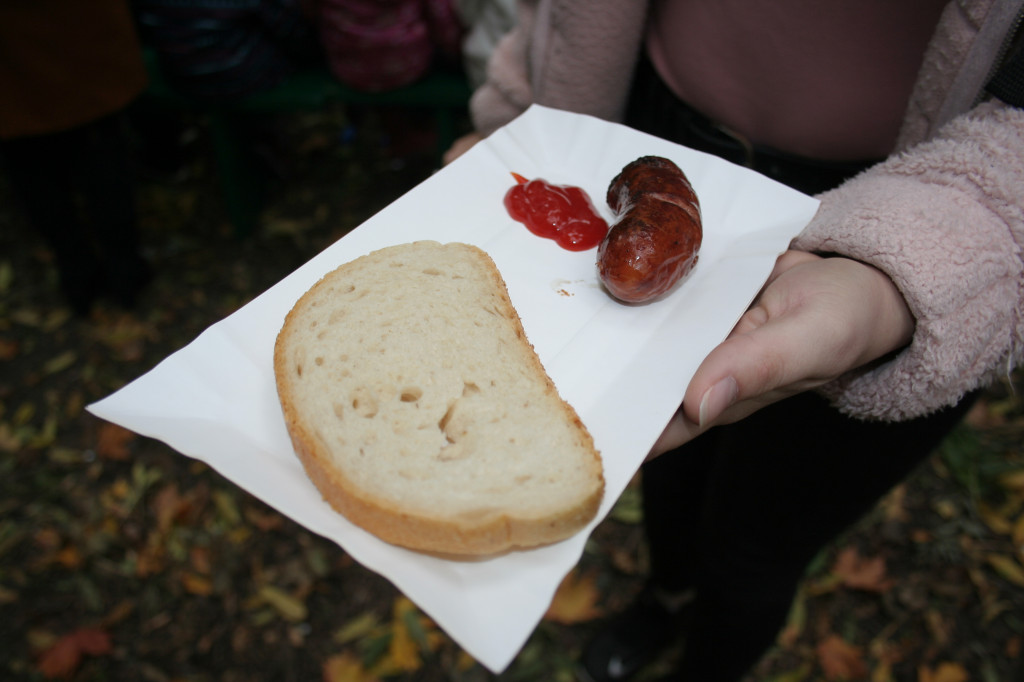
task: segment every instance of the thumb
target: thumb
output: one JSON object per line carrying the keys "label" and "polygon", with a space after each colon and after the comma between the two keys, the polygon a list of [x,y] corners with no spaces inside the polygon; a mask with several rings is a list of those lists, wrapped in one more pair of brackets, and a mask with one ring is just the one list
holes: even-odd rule
{"label": "thumb", "polygon": [[829,378],[822,371],[822,353],[832,345],[807,331],[815,325],[806,315],[798,314],[772,316],[766,308],[756,305],[745,313],[731,335],[705,358],[689,384],[683,403],[683,415],[703,431],[712,425],[738,421],[764,406],[825,383]]}
{"label": "thumb", "polygon": [[657,446],[662,449],[680,443],[715,425],[735,422],[769,404],[829,382],[845,372],[875,360],[910,343],[914,328],[914,319],[896,286],[884,273],[868,265],[840,257],[825,259],[807,255],[781,258],[756,303],[741,318],[727,339],[709,353],[690,380],[681,409]]}
{"label": "thumb", "polygon": [[786,396],[778,388],[786,385],[788,376],[781,358],[771,358],[769,350],[776,348],[774,338],[780,335],[785,342],[785,334],[766,324],[767,312],[756,306],[747,311],[728,339],[714,349],[704,360],[692,378],[682,404],[652,448],[649,457],[655,457],[693,439],[713,426],[738,421],[764,406]]}

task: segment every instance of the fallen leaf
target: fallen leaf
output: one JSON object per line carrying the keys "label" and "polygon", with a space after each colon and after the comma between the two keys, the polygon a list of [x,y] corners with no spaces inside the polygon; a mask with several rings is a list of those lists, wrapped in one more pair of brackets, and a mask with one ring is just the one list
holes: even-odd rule
{"label": "fallen leaf", "polygon": [[105,324],[96,326],[94,332],[97,340],[112,351],[117,359],[126,362],[133,362],[138,360],[143,356],[146,340],[152,340],[154,335],[141,321],[129,314],[123,314],[107,320]]}
{"label": "fallen leaf", "polygon": [[271,585],[264,585],[259,590],[258,595],[262,601],[272,607],[281,617],[290,622],[300,622],[306,619],[308,614],[306,606],[303,602],[282,590]]}
{"label": "fallen leaf", "polygon": [[1014,546],[1018,548],[1018,552],[1024,551],[1024,514],[1021,514],[1014,523],[1011,532],[1011,540]]}
{"label": "fallen leaf", "polygon": [[213,593],[213,585],[211,580],[207,577],[189,571],[182,574],[182,583],[186,591],[197,596],[208,596]]}
{"label": "fallen leaf", "polygon": [[0,585],[0,605],[12,604],[18,601],[19,597],[18,592]]}
{"label": "fallen leaf", "polygon": [[979,566],[969,566],[967,570],[971,581],[975,588],[982,605],[983,617],[983,622],[987,623],[992,621],[1007,608],[1007,604],[999,599],[999,590],[992,586],[985,571]]}
{"label": "fallen leaf", "polygon": [[60,550],[54,558],[57,563],[68,569],[74,570],[80,568],[84,563],[84,558],[79,548],[73,545],[67,545]]}
{"label": "fallen leaf", "polygon": [[39,312],[34,309],[16,309],[10,313],[10,320],[16,322],[21,325],[29,327],[38,327],[41,323],[41,316]]}
{"label": "fallen leaf", "polygon": [[870,678],[871,682],[895,682],[892,669],[892,663],[888,661],[880,661],[873,669]]}
{"label": "fallen leaf", "polygon": [[1024,644],[1020,635],[1012,635],[1007,641],[1005,647],[1006,655],[1010,658],[1015,660],[1019,658],[1022,650],[1022,644]]}
{"label": "fallen leaf", "polygon": [[962,665],[958,663],[944,662],[939,664],[935,670],[931,670],[929,667],[922,665],[918,667],[918,682],[967,682],[969,675]]}
{"label": "fallen leaf", "polygon": [[596,577],[594,573],[581,574],[575,571],[566,575],[557,589],[552,601],[544,617],[547,620],[560,624],[569,625],[590,621],[601,616],[602,612],[597,606],[600,594],[596,584]]}
{"label": "fallen leaf", "polygon": [[880,506],[883,510],[886,518],[891,521],[906,522],[909,517],[905,507],[906,493],[906,484],[901,484],[896,487],[880,501]]}
{"label": "fallen leaf", "polygon": [[189,549],[189,560],[192,567],[197,573],[205,575],[210,575],[212,571],[212,563],[211,552],[208,547],[194,546]]}
{"label": "fallen leaf", "polygon": [[20,346],[16,340],[3,338],[5,339],[0,339],[0,360],[5,361],[13,360],[18,354]]}
{"label": "fallen leaf", "polygon": [[45,448],[53,444],[56,438],[57,432],[57,419],[55,415],[51,415],[46,418],[41,429],[30,438],[27,444],[29,448],[40,449]]}
{"label": "fallen leaf", "polygon": [[365,670],[360,660],[349,651],[329,657],[322,666],[323,682],[377,682],[378,678]]}
{"label": "fallen leaf", "polygon": [[10,261],[5,260],[0,263],[0,293],[6,293],[10,290],[11,285],[15,278],[14,269],[10,262]]}
{"label": "fallen leaf", "polygon": [[36,530],[33,535],[33,539],[36,545],[45,550],[53,552],[57,551],[63,542],[60,534],[56,529],[49,527],[44,527]]}
{"label": "fallen leaf", "polygon": [[22,439],[16,430],[9,423],[0,423],[0,451],[7,452],[14,452],[20,449],[22,445]]}
{"label": "fallen leaf", "polygon": [[284,518],[279,514],[273,511],[265,511],[258,510],[252,507],[246,507],[244,511],[244,517],[248,522],[262,532],[267,532],[281,528],[284,523]]}
{"label": "fallen leaf", "polygon": [[71,311],[66,308],[59,308],[50,312],[42,322],[41,328],[44,333],[51,333],[55,331],[65,324],[71,317]]}
{"label": "fallen leaf", "polygon": [[934,642],[940,646],[944,646],[949,642],[954,626],[941,612],[933,608],[928,608],[924,614],[924,620],[931,635]]}
{"label": "fallen leaf", "polygon": [[48,375],[58,373],[72,366],[77,360],[77,352],[69,350],[58,355],[43,364],[43,373]]}
{"label": "fallen leaf", "polygon": [[422,660],[419,647],[403,618],[397,616],[392,624],[391,637],[388,649],[388,654],[384,666],[389,672],[414,672],[422,666]]}
{"label": "fallen leaf", "polygon": [[235,526],[242,522],[242,515],[233,496],[227,490],[216,490],[213,494],[213,500],[218,511],[223,519],[231,526]]}
{"label": "fallen leaf", "polygon": [[979,515],[984,522],[994,533],[1002,535],[1008,535],[1012,533],[1013,529],[1013,524],[1007,516],[999,510],[993,508],[991,505],[982,501],[978,503],[977,508]]}
{"label": "fallen leaf", "polygon": [[164,543],[158,538],[156,541],[150,542],[135,556],[135,575],[140,578],[144,578],[150,576],[155,575],[163,571],[165,567],[166,549]]}
{"label": "fallen leaf", "polygon": [[137,436],[132,432],[119,425],[109,422],[102,422],[99,428],[96,448],[96,452],[100,457],[121,462],[130,458],[130,451],[128,446]]}
{"label": "fallen leaf", "polygon": [[373,613],[368,611],[347,622],[333,634],[333,640],[340,644],[344,644],[361,639],[377,630],[381,626],[377,618]]}
{"label": "fallen leaf", "polygon": [[831,634],[819,643],[816,650],[819,664],[823,671],[827,680],[856,680],[863,679],[867,674],[867,669],[863,660],[863,652],[861,648],[850,644],[837,635]]}
{"label": "fallen leaf", "polygon": [[1013,558],[1005,555],[997,554],[988,554],[985,558],[987,562],[995,569],[997,573],[1005,579],[1019,586],[1024,587],[1024,567]]}
{"label": "fallen leaf", "polygon": [[161,488],[152,498],[150,506],[157,520],[157,529],[162,533],[167,532],[178,518],[188,509],[189,501],[180,495],[177,484],[171,483]]}
{"label": "fallen leaf", "polygon": [[14,412],[12,419],[15,425],[22,426],[28,424],[34,417],[36,413],[35,405],[30,402],[24,402]]}
{"label": "fallen leaf", "polygon": [[875,592],[884,592],[892,586],[892,580],[887,577],[885,559],[881,557],[862,557],[855,547],[847,547],[841,550],[832,569],[833,573],[841,578],[842,584],[849,588]]}
{"label": "fallen leaf", "polygon": [[1005,472],[999,475],[998,480],[1000,485],[1004,488],[1011,490],[1024,491],[1024,469],[1016,469],[1011,471]]}
{"label": "fallen leaf", "polygon": [[95,628],[80,628],[59,638],[39,655],[37,664],[38,670],[47,678],[55,678],[70,679],[78,669],[84,656],[100,656],[109,653],[112,648],[110,636],[106,631]]}
{"label": "fallen leaf", "polygon": [[929,529],[915,528],[910,533],[911,540],[916,543],[921,544],[932,542],[934,537],[932,532]]}
{"label": "fallen leaf", "polygon": [[641,523],[643,519],[643,513],[642,496],[639,486],[631,485],[625,489],[609,513],[609,518],[619,522],[634,525]]}
{"label": "fallen leaf", "polygon": [[939,516],[945,520],[949,520],[955,517],[959,514],[959,509],[955,502],[947,499],[941,499],[936,501],[932,505],[932,507]]}
{"label": "fallen leaf", "polygon": [[29,648],[37,655],[54,646],[60,637],[48,630],[36,628],[29,628],[25,634],[25,640]]}
{"label": "fallen leaf", "polygon": [[135,606],[133,602],[126,600],[122,600],[109,611],[102,619],[102,624],[107,627],[117,624],[124,620],[135,611]]}
{"label": "fallen leaf", "polygon": [[296,235],[307,231],[313,226],[313,222],[309,219],[280,217],[272,217],[267,219],[264,223],[263,229],[270,235]]}

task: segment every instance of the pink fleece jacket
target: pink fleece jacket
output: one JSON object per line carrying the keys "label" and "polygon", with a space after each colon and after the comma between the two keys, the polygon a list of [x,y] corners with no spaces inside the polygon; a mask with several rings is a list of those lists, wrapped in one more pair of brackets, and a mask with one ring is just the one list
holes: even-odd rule
{"label": "pink fleece jacket", "polygon": [[[955,0],[946,7],[929,46],[905,116],[897,151],[888,159],[822,196],[818,213],[792,245],[795,249],[844,255],[870,264],[887,273],[900,289],[917,323],[911,345],[883,362],[851,372],[821,389],[841,411],[857,417],[890,420],[911,419],[956,402],[963,394],[1013,370],[1024,353],[1024,112],[995,101],[981,102],[982,88],[1013,24],[1024,11],[1024,0]],[[474,93],[471,108],[477,130],[487,135],[535,103],[619,121],[628,95],[630,78],[643,36],[646,2],[606,0],[520,0],[519,25],[502,41],[490,63],[488,82]]]}

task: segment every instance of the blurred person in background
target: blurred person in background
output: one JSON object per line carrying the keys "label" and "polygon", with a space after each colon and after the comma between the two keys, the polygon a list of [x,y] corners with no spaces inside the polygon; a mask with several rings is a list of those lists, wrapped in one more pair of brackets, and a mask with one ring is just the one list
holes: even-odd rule
{"label": "blurred person in background", "polygon": [[300,68],[321,63],[322,53],[318,45],[313,13],[303,0],[132,0],[143,43],[155,52],[161,71],[171,87],[188,97],[208,103],[229,102],[277,86]]}
{"label": "blurred person in background", "polygon": [[134,23],[127,0],[11,0],[0,3],[0,151],[15,198],[25,210],[30,225],[42,237],[53,256],[61,291],[74,312],[85,315],[100,296],[107,296],[123,306],[131,307],[150,278],[150,269],[140,252],[129,146],[123,116],[126,108],[145,90],[147,80]]}
{"label": "blurred person in background", "polygon": [[464,29],[453,0],[315,0],[321,41],[324,47],[328,64],[335,77],[344,84],[368,92],[382,92],[414,83],[437,67],[461,68],[461,45]]}
{"label": "blurred person in background", "polygon": [[471,88],[476,89],[485,82],[487,63],[500,40],[515,26],[516,0],[456,0],[455,5],[460,18],[467,31],[462,44],[462,58],[466,74]]}
{"label": "blurred person in background", "polygon": [[[323,64],[323,54],[316,31],[315,14],[310,0],[132,0],[142,43],[155,56],[157,68],[172,90],[190,100],[208,106],[228,105],[280,85],[297,72]],[[281,115],[263,112],[232,112],[232,131],[256,168],[269,177],[279,179],[287,177],[291,171],[292,154]],[[164,112],[152,108],[139,112],[137,120],[149,151],[172,156],[176,150],[161,142],[161,132],[158,123],[170,134],[178,122],[168,121]]]}

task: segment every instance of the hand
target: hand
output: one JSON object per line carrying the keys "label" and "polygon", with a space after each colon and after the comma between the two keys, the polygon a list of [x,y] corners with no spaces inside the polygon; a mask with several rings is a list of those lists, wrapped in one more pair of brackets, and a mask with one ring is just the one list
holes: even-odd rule
{"label": "hand", "polygon": [[442,160],[444,165],[448,165],[471,148],[483,138],[478,132],[471,132],[455,140],[447,151],[443,155]]}
{"label": "hand", "polygon": [[715,425],[736,422],[768,404],[827,383],[850,370],[862,366],[908,344],[913,335],[914,320],[896,286],[883,272],[863,263],[842,257],[824,258],[804,252],[788,251],[777,260],[776,265],[761,293],[724,342],[715,348],[699,366],[687,389],[683,403],[651,451],[651,458],[685,443]]}

